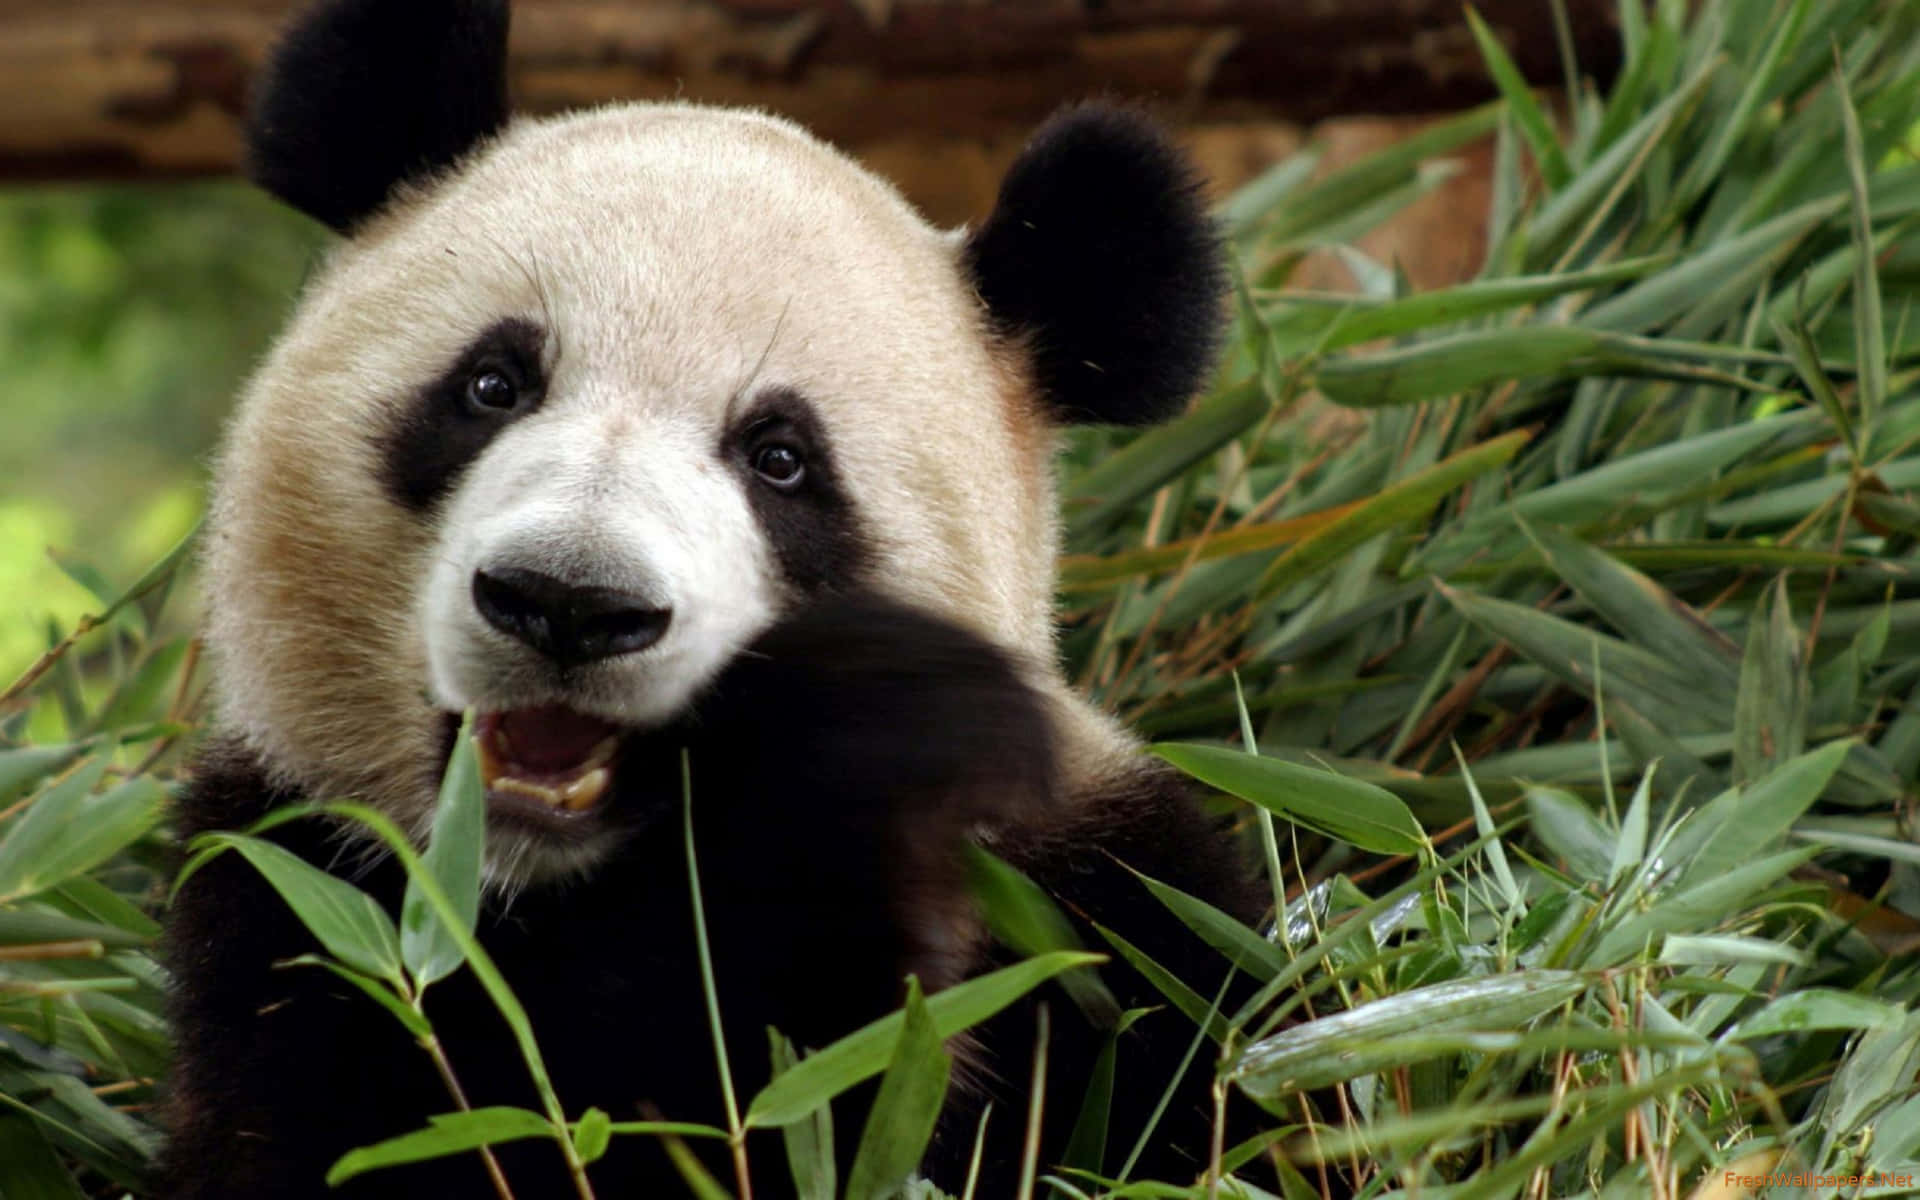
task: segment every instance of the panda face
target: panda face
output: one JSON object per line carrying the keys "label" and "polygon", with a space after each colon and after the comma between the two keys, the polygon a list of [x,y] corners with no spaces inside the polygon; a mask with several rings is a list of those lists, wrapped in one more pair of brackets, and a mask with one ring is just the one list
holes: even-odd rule
{"label": "panda face", "polygon": [[1048,655],[1053,527],[1047,420],[1019,373],[999,355],[960,263],[961,243],[927,226],[885,185],[792,127],[752,113],[648,105],[518,126],[448,180],[397,203],[333,256],[243,402],[220,474],[212,551],[213,631],[226,718],[304,787],[362,794],[417,830],[428,820],[447,714],[477,709],[496,810],[495,872],[515,883],[590,867],[616,840],[600,820],[622,737],[676,720],[735,655],[778,617],[824,591],[866,586],[954,618],[1039,663]]}
{"label": "panda face", "polygon": [[243,395],[217,467],[206,549],[216,724],[295,794],[372,802],[423,839],[459,713],[471,709],[490,801],[489,871],[504,888],[591,868],[638,825],[635,782],[720,673],[774,623],[830,591],[862,589],[970,629],[1003,650],[1057,710],[1064,775],[1091,777],[1127,753],[1112,724],[1070,693],[1052,658],[1050,611],[1056,536],[1050,454],[1058,421],[1144,424],[1174,414],[1198,385],[1217,346],[1225,273],[1191,167],[1138,112],[1096,105],[1067,109],[1043,126],[1009,170],[994,210],[976,231],[934,231],[889,186],[788,123],[759,114],[670,103],[618,106],[559,119],[515,120],[508,111],[507,0],[309,0],[282,38],[258,83],[247,125],[250,175],[269,191],[347,236],[309,283],[293,319]]}

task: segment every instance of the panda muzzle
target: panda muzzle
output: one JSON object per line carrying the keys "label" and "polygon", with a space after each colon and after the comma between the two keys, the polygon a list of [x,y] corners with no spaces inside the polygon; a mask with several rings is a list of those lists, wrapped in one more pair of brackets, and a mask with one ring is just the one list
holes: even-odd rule
{"label": "panda muzzle", "polygon": [[485,713],[476,718],[474,735],[481,775],[490,800],[536,804],[550,810],[584,812],[597,806],[609,789],[619,745],[619,727],[560,706]]}

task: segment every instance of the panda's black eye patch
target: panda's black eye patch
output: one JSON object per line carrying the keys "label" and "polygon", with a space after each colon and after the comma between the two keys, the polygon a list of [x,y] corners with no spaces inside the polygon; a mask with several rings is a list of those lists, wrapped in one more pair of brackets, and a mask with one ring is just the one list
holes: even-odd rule
{"label": "panda's black eye patch", "polygon": [[530,321],[510,317],[481,332],[448,366],[439,378],[409,398],[377,434],[386,489],[397,502],[414,511],[424,511],[439,501],[497,434],[509,424],[537,409],[545,395],[546,373],[541,359],[547,333]]}
{"label": "panda's black eye patch", "polygon": [[721,455],[737,472],[765,538],[789,581],[805,591],[856,587],[871,556],[854,506],[844,490],[823,420],[808,399],[789,389],[773,389],[753,399],[722,439]]}

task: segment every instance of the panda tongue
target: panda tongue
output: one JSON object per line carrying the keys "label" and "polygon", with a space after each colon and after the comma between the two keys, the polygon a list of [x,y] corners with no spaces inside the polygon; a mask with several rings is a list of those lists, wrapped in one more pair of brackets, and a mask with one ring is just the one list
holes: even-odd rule
{"label": "panda tongue", "polygon": [[618,727],[604,721],[557,706],[491,713],[508,758],[514,766],[541,775],[565,775],[584,764],[604,740],[619,733]]}

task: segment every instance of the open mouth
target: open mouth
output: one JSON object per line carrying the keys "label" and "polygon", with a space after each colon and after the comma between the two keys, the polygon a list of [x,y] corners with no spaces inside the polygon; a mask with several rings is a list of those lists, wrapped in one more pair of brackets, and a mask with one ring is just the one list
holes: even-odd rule
{"label": "open mouth", "polygon": [[475,721],[474,734],[480,770],[490,806],[550,820],[584,817],[602,807],[610,789],[621,733],[619,726],[558,706],[483,713]]}

